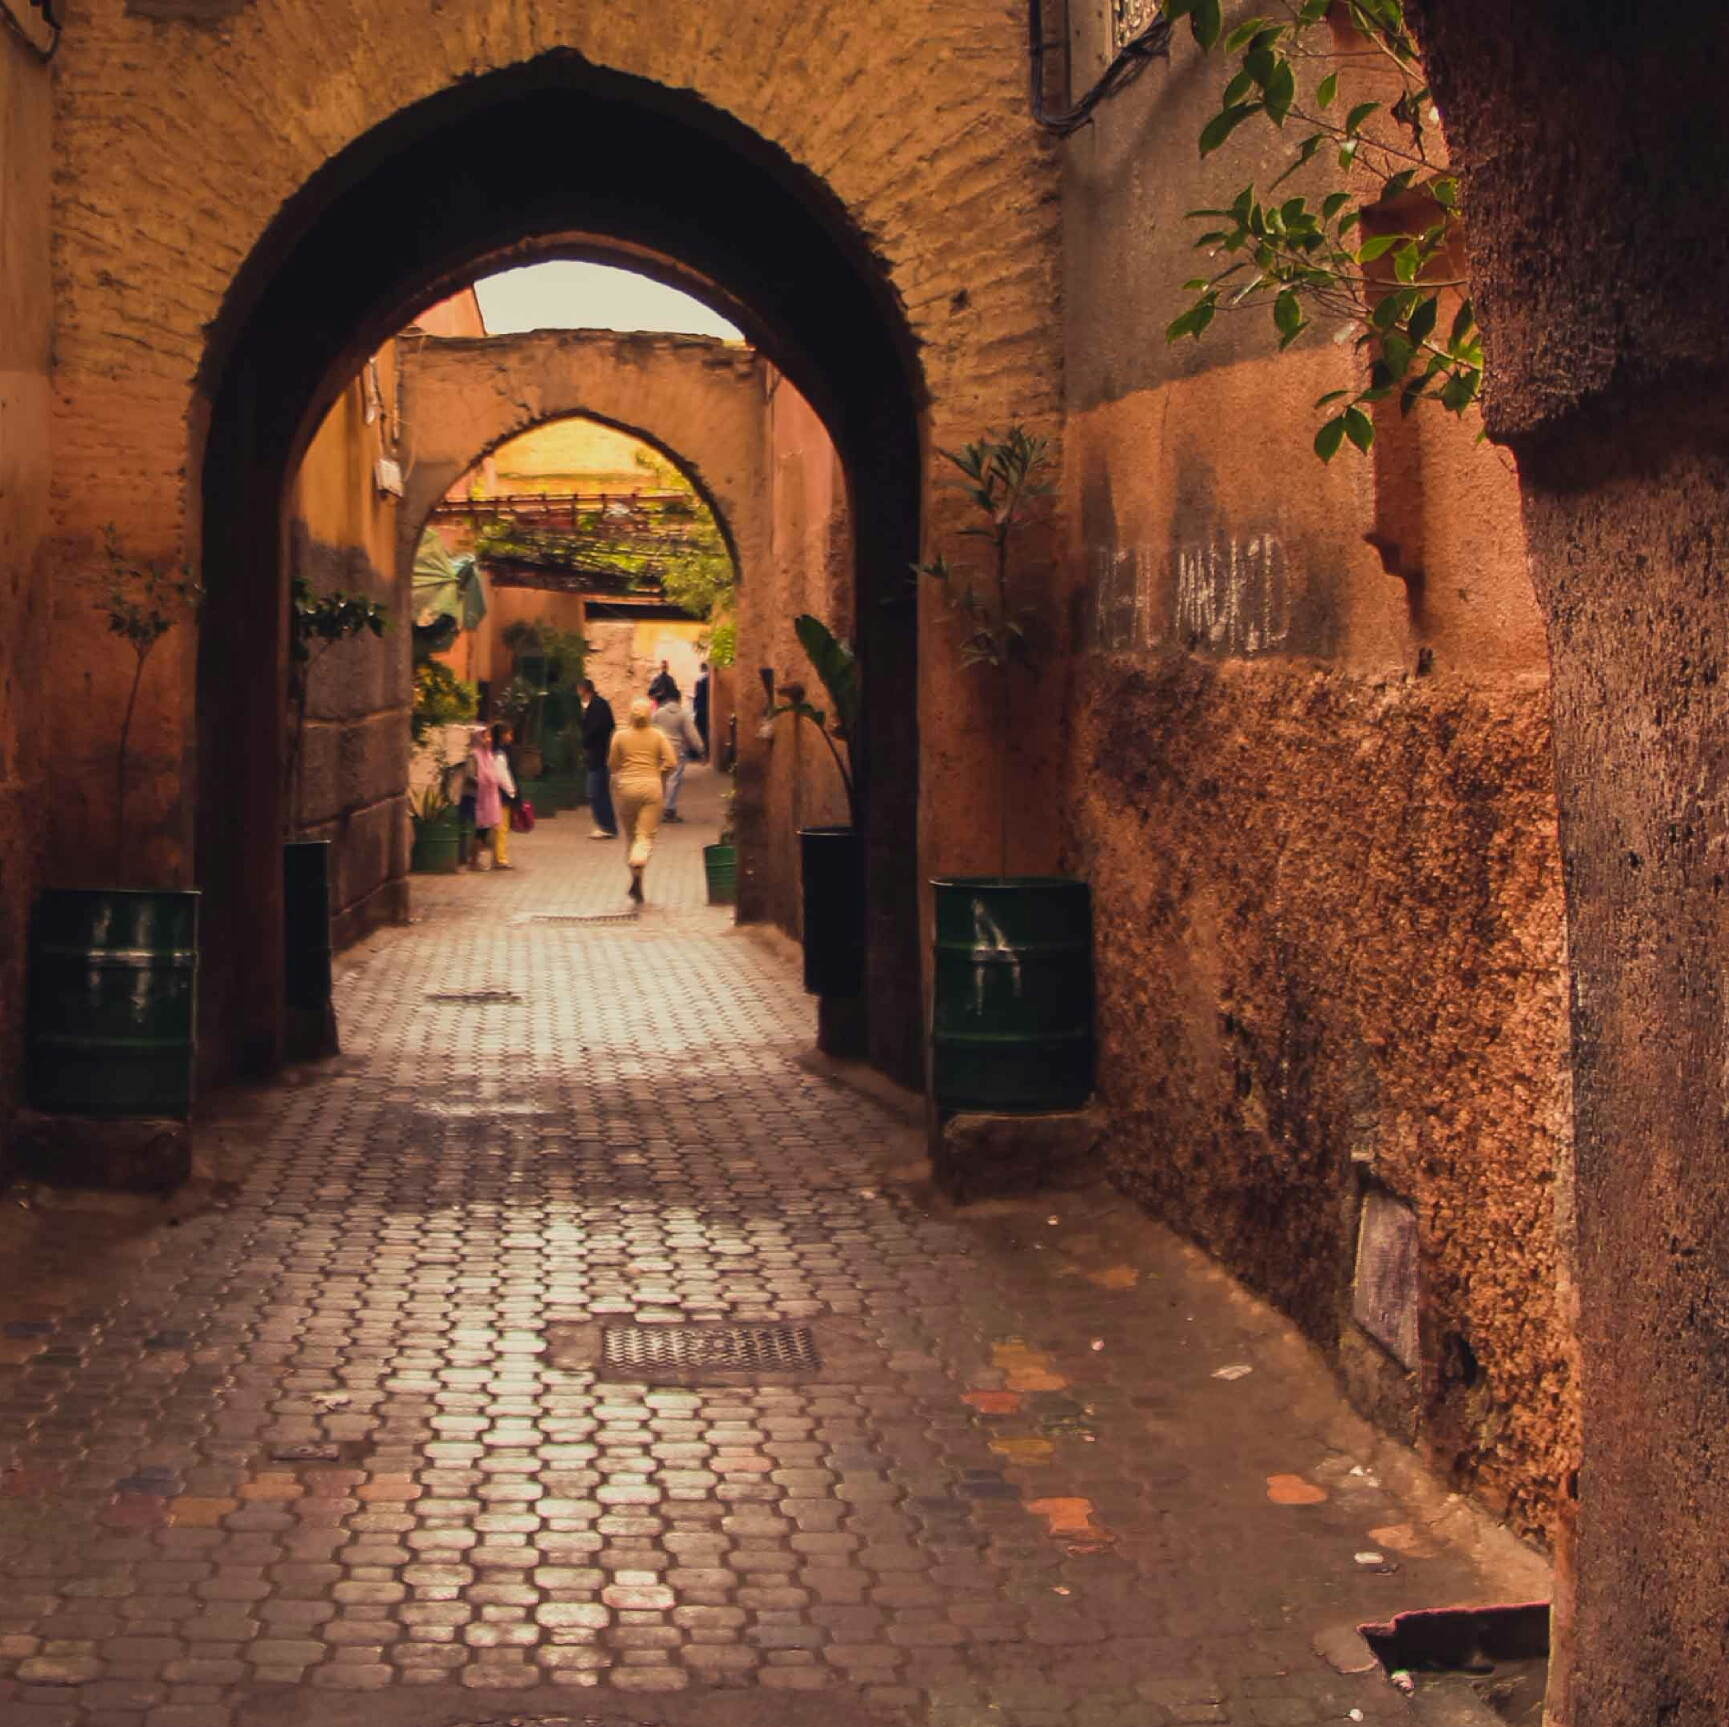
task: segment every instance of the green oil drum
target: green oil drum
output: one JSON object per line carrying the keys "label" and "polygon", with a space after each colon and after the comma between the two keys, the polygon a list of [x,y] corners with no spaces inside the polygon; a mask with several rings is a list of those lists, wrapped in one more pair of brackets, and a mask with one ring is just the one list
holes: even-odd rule
{"label": "green oil drum", "polygon": [[948,1110],[1021,1114],[1075,1109],[1087,1102],[1093,1082],[1091,897],[1086,883],[1063,877],[979,877],[936,879],[931,1081],[937,1106]]}
{"label": "green oil drum", "polygon": [[32,1107],[46,1112],[110,1118],[187,1117],[192,1107],[199,898],[197,892],[133,890],[49,890],[40,897],[33,918],[28,1009],[28,1096]]}
{"label": "green oil drum", "polygon": [[708,845],[703,848],[703,855],[708,905],[732,905],[736,903],[736,847],[730,843]]}
{"label": "green oil drum", "polygon": [[415,821],[410,866],[413,873],[455,873],[461,861],[464,831],[454,809],[444,816],[429,822]]}

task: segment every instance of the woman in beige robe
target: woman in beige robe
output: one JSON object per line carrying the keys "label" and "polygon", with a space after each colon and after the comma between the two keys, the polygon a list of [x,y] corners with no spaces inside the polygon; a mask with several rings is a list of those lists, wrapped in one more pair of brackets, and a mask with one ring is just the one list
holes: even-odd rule
{"label": "woman in beige robe", "polygon": [[643,879],[661,819],[665,776],[677,766],[677,757],[666,734],[650,723],[651,705],[644,697],[631,702],[628,725],[614,732],[609,750],[609,769],[613,782],[613,799],[621,830],[629,839],[630,899],[640,902],[644,899]]}

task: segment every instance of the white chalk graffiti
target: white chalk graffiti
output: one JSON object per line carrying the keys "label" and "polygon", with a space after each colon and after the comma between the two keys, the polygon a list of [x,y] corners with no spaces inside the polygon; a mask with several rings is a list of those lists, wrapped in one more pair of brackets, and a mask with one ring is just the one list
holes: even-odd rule
{"label": "white chalk graffiti", "polygon": [[1099,652],[1147,652],[1165,644],[1232,657],[1250,657],[1282,650],[1292,631],[1292,600],[1288,558],[1282,540],[1269,532],[1215,542],[1179,543],[1171,548],[1167,559],[1144,547],[1095,546],[1091,550],[1091,607],[1087,622],[1090,648]]}
{"label": "white chalk graffiti", "polygon": [[1259,534],[1242,541],[1234,537],[1221,544],[1178,546],[1174,551],[1176,578],[1174,632],[1179,642],[1228,655],[1247,656],[1278,650],[1291,634],[1291,610],[1287,560],[1282,542],[1270,534]]}

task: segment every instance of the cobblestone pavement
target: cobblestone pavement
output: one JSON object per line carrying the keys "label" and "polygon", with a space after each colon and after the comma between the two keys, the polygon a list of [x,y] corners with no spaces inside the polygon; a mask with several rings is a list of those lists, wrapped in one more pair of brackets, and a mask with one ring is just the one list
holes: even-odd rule
{"label": "cobblestone pavement", "polygon": [[[1377,1673],[1339,1674],[1316,1654],[1315,1635],[1406,1607],[1523,1594],[1536,1572],[1373,1442],[1287,1327],[1107,1190],[945,1211],[923,1185],[919,1137],[886,1107],[802,1062],[814,1016],[784,953],[701,904],[700,821],[665,832],[641,918],[618,924],[534,920],[623,911],[623,859],[570,814],[516,842],[517,872],[425,881],[415,927],[381,933],[348,960],[338,987],[346,1054],[216,1104],[200,1134],[210,1177],[171,1203],[65,1198],[10,1212],[0,1249],[0,1713],[4,1727],[239,1727],[243,1724],[439,1724],[546,1716],[674,1722],[906,1720],[938,1727],[1261,1727],[1400,1718],[1407,1706]],[[676,1322],[807,1325],[820,1362],[649,1383],[645,1369],[601,1367],[602,1327]],[[690,809],[713,811],[713,781],[695,777]]]}

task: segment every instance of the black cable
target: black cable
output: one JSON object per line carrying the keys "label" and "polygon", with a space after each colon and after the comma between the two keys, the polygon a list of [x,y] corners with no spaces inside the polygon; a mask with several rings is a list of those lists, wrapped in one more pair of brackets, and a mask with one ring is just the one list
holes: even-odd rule
{"label": "black cable", "polygon": [[1152,59],[1168,56],[1171,25],[1161,12],[1145,29],[1122,46],[1098,81],[1073,105],[1057,112],[1044,108],[1044,57],[1049,50],[1045,40],[1042,0],[1029,0],[1029,108],[1035,124],[1059,137],[1067,137],[1089,122],[1093,111],[1104,100],[1119,93],[1137,78]]}
{"label": "black cable", "polygon": [[15,14],[11,0],[0,0],[0,16],[20,40],[44,63],[52,59],[59,46],[63,27],[63,20],[60,14],[62,0],[22,0],[25,6],[42,15],[43,21],[53,33],[49,46],[45,50],[25,29],[23,23]]}

